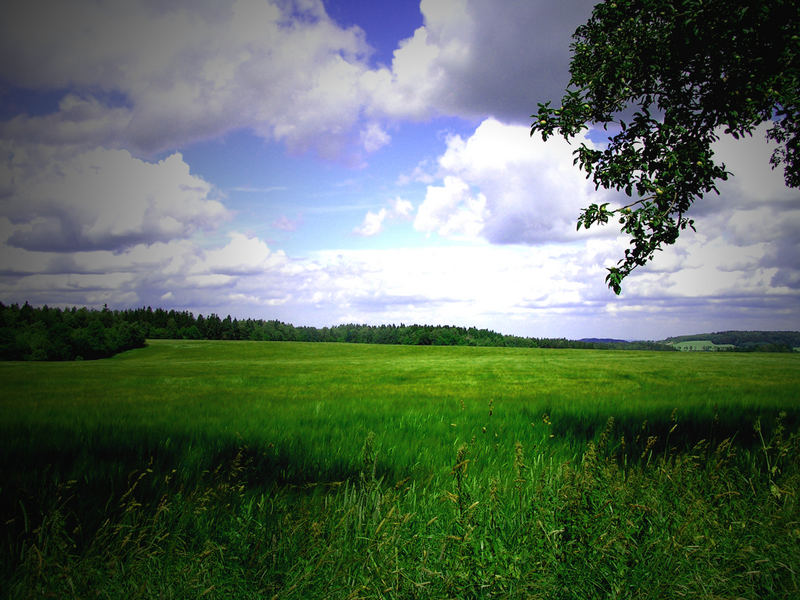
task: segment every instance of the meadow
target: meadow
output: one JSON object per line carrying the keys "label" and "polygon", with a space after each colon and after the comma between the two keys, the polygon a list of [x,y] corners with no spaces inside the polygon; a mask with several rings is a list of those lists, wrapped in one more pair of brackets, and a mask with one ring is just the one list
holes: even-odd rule
{"label": "meadow", "polygon": [[694,341],[679,342],[674,344],[674,347],[680,350],[687,351],[730,351],[735,349],[735,346],[728,344],[715,344],[709,340],[692,340]]}
{"label": "meadow", "polygon": [[150,340],[148,346],[99,361],[48,363],[0,362],[0,400],[2,544],[0,591],[4,597],[206,598],[609,598],[791,598],[800,594],[800,516],[799,355],[356,345],[346,344]]}

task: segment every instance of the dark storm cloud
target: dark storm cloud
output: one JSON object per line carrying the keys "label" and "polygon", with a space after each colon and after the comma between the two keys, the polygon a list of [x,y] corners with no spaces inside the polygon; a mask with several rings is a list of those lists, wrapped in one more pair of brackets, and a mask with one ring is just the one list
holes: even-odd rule
{"label": "dark storm cloud", "polygon": [[559,101],[568,82],[571,37],[577,27],[588,19],[595,0],[569,0],[562,2],[532,2],[528,0],[511,0],[503,2],[472,1],[467,3],[476,27],[469,41],[471,58],[466,64],[450,73],[450,84],[460,91],[453,101],[456,109],[474,116],[492,115],[509,123],[530,123],[529,115],[536,111],[536,102]]}

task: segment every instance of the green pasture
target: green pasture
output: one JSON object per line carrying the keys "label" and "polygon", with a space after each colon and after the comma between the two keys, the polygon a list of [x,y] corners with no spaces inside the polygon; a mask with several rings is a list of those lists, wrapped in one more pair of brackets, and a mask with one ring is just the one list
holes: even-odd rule
{"label": "green pasture", "polygon": [[0,412],[2,543],[0,594],[6,597],[429,598],[452,597],[586,598],[601,597],[789,597],[798,590],[800,532],[798,446],[800,355],[394,346],[280,342],[158,341],[110,359],[63,363],[0,363]]}
{"label": "green pasture", "polygon": [[677,342],[673,344],[674,347],[683,351],[726,351],[735,349],[735,346],[731,344],[715,344],[709,340],[693,340],[691,341]]}
{"label": "green pasture", "polygon": [[93,451],[135,459],[164,454],[190,464],[242,445],[268,448],[282,472],[274,475],[293,480],[315,480],[348,476],[357,465],[359,451],[367,434],[373,431],[383,467],[399,473],[415,468],[434,471],[450,464],[454,448],[473,437],[505,445],[534,442],[561,448],[578,446],[598,433],[612,415],[620,427],[632,431],[644,424],[655,432],[680,422],[676,435],[708,436],[716,433],[751,439],[754,418],[769,420],[781,409],[795,416],[800,408],[800,356],[687,355],[667,353],[447,347],[418,347],[330,344],[154,340],[146,347],[107,360],[64,363],[0,363],[4,399],[0,403],[0,424],[8,450],[66,463],[68,458],[90,461]]}

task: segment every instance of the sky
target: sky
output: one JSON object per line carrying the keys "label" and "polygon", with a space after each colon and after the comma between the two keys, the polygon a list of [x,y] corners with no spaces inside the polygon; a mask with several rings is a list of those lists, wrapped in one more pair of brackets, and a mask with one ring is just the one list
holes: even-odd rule
{"label": "sky", "polygon": [[[616,265],[627,243],[614,226],[576,231],[577,214],[590,203],[620,201],[618,195],[595,188],[572,164],[576,141],[530,138],[530,117],[539,102],[559,100],[569,79],[570,36],[590,15],[593,1],[505,0],[263,0],[177,0],[167,3],[150,0],[7,0],[0,27],[0,302],[127,309],[143,306],[285,321],[298,325],[413,323],[486,327],[503,333],[536,337],[662,339],[666,336],[734,329],[800,330],[800,191],[784,187],[781,170],[772,171],[763,128],[745,140],[719,139],[714,152],[735,176],[693,207],[696,228],[626,279],[620,297],[604,285],[606,268]],[[601,147],[603,136],[592,131],[585,142]]]}

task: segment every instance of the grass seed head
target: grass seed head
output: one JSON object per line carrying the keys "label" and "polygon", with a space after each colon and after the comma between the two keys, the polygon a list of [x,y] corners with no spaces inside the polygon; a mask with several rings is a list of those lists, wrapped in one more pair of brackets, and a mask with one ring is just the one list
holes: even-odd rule
{"label": "grass seed head", "polygon": [[646,445],[642,453],[640,458],[644,459],[647,455],[652,449],[655,445],[658,439],[658,436],[649,436],[647,440]]}
{"label": "grass seed head", "polygon": [[514,469],[515,475],[515,481],[518,486],[526,481],[524,472],[527,468],[525,461],[524,448],[521,442],[517,441],[515,444]]}

